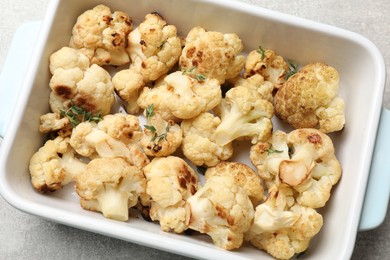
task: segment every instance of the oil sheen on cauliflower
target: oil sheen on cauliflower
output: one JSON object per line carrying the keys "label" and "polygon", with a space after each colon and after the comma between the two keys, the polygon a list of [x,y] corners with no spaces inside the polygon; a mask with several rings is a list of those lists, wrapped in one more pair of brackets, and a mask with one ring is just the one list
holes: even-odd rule
{"label": "oil sheen on cauliflower", "polygon": [[170,74],[165,77],[153,88],[145,87],[142,92],[138,100],[138,105],[145,110],[149,105],[154,105],[154,110],[162,116],[164,120],[172,120],[177,121],[180,119],[187,119],[192,118],[217,106],[220,102],[222,98],[221,88],[217,80],[208,78],[200,82],[192,77],[182,72],[178,71]]}
{"label": "oil sheen on cauliflower", "polygon": [[223,145],[217,145],[215,138],[215,130],[221,122],[219,118],[207,112],[205,112],[193,118],[181,121],[181,128],[183,131],[183,136],[182,149],[184,156],[197,166],[205,165],[209,167],[214,166],[221,161],[224,161],[230,158],[233,154],[233,148],[231,143]]}
{"label": "oil sheen on cauliflower", "polygon": [[69,108],[72,104],[83,108],[87,111],[96,114],[106,115],[110,112],[115,100],[114,93],[114,88],[112,83],[110,74],[101,67],[95,64],[91,66],[86,56],[78,50],[67,47],[63,47],[50,56],[50,70],[52,74],[49,85],[51,89],[49,100],[52,112],[60,114],[63,111]]}
{"label": "oil sheen on cauliflower", "polygon": [[187,229],[188,227],[186,223],[187,213],[185,208],[185,204],[188,198],[195,194],[198,188],[198,179],[197,175],[191,167],[181,158],[173,156],[167,156],[169,157],[154,158],[144,169],[144,173],[147,180],[147,194],[151,197],[150,214],[151,219],[159,221],[162,231],[172,231],[176,233],[181,233]]}
{"label": "oil sheen on cauliflower", "polygon": [[227,176],[213,176],[207,180],[204,186],[200,189],[191,197],[187,201],[187,219],[188,227],[192,229],[206,234],[210,236],[214,244],[219,247],[228,250],[232,250],[238,248],[243,244],[244,234],[249,229],[254,215],[254,211],[252,203],[245,190],[236,183],[233,177]]}
{"label": "oil sheen on cauliflower", "polygon": [[240,38],[235,34],[225,34],[214,31],[207,31],[201,27],[194,27],[188,34],[186,38],[185,46],[180,57],[179,64],[182,71],[187,71],[195,68],[196,73],[204,75],[209,78],[217,79],[220,84],[224,83],[228,79],[238,76],[244,64],[245,60],[244,56],[239,55],[243,49],[243,45]]}
{"label": "oil sheen on cauliflower", "polygon": [[289,78],[286,82],[283,87],[279,89],[274,98],[275,113],[278,117],[292,125],[295,128],[316,128],[326,133],[342,130],[345,124],[344,105],[344,101],[338,96],[339,82],[339,74],[336,69],[323,63],[312,63],[303,67],[300,71]]}
{"label": "oil sheen on cauliflower", "polygon": [[79,16],[73,28],[69,46],[76,49],[80,49],[88,58],[92,64],[105,65],[121,65],[131,62],[126,50],[128,44],[127,37],[132,29],[132,21],[126,13],[119,11],[111,12],[110,8],[104,5],[98,5],[91,9],[86,11]]}
{"label": "oil sheen on cauliflower", "polygon": [[287,134],[280,131],[275,132],[268,142],[260,142],[252,146],[250,153],[250,158],[268,187],[277,186],[289,186],[297,192],[296,199],[300,205],[316,208],[323,207],[330,198],[332,188],[340,179],[342,172],[341,166],[335,155],[332,141],[327,135],[316,129],[298,129]]}
{"label": "oil sheen on cauliflower", "polygon": [[166,74],[177,62],[181,53],[181,40],[177,35],[177,31],[175,25],[167,25],[167,22],[159,14],[154,12],[146,15],[144,21],[133,31],[129,34],[128,39],[129,44],[127,50],[132,62],[130,68],[141,75],[145,83],[157,80],[160,77]]}

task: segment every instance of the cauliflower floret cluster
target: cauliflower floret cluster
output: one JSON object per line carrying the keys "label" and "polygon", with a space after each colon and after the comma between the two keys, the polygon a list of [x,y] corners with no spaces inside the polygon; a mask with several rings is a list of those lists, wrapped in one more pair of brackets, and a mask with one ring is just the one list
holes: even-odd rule
{"label": "cauliflower floret cluster", "polygon": [[278,117],[286,121],[295,128],[317,128],[326,133],[342,130],[345,124],[344,107],[344,101],[338,96],[339,80],[339,74],[336,69],[323,63],[312,63],[305,66],[298,72],[289,78],[283,86],[275,95],[275,112]]}
{"label": "cauliflower floret cluster", "polygon": [[[49,66],[51,74],[49,103],[51,110],[40,116],[39,131],[50,138],[31,158],[29,168],[33,187],[43,193],[55,192],[73,181],[82,208],[103,213],[104,217],[120,221],[129,221],[129,208],[136,208],[145,219],[159,224],[162,231],[189,234],[188,229],[208,235],[216,246],[226,250],[234,250],[241,247],[245,241],[279,259],[289,259],[307,249],[311,240],[320,231],[324,218],[315,210],[326,205],[330,198],[333,187],[341,178],[342,168],[335,154],[333,143],[327,133],[341,130],[344,126],[344,102],[338,95],[339,76],[336,69],[321,62],[311,63],[298,70],[298,66],[287,62],[273,50],[260,47],[246,55],[242,54],[244,46],[237,34],[209,31],[199,26],[191,29],[185,37],[178,35],[178,30],[156,12],[147,14],[142,22],[134,28],[128,15],[120,11],[112,12],[108,6],[99,5],[80,15],[74,25],[69,44],[50,55]],[[284,120],[296,129],[289,132],[274,128],[273,120]],[[235,158],[249,157],[252,164],[248,165]]]}
{"label": "cauliflower floret cluster", "polygon": [[74,26],[72,32],[72,36],[69,43],[69,46],[76,49],[80,49],[88,58],[92,64],[105,65],[122,65],[129,63],[130,59],[126,51],[128,44],[127,38],[132,29],[132,22],[130,18],[126,13],[119,11],[111,12],[110,8],[104,5],[99,5],[91,9],[86,11],[78,17],[77,21]]}

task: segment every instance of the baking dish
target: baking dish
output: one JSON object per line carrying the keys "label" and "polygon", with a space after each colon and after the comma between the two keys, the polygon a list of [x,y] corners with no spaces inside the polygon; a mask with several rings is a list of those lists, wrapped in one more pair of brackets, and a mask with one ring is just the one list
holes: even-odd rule
{"label": "baking dish", "polygon": [[27,170],[29,158],[42,143],[42,136],[37,132],[39,115],[48,111],[48,103],[44,101],[50,92],[47,87],[50,76],[48,72],[48,56],[54,51],[67,44],[75,18],[82,12],[99,3],[105,3],[114,10],[123,10],[129,13],[137,24],[147,12],[158,11],[171,23],[177,25],[180,34],[185,35],[192,26],[200,25],[210,30],[237,33],[242,39],[247,50],[255,49],[260,44],[274,49],[281,55],[303,64],[313,61],[325,61],[338,69],[341,75],[340,92],[346,103],[346,128],[340,133],[331,136],[336,145],[337,155],[344,167],[344,176],[335,189],[331,201],[323,211],[325,220],[324,228],[311,245],[304,257],[319,259],[328,259],[332,257],[339,259],[349,258],[354,244],[368,176],[381,108],[384,83],[384,66],[382,58],[374,45],[363,37],[350,32],[247,5],[229,1],[141,1],[71,1],[52,1],[46,18],[43,22],[38,42],[18,100],[18,105],[9,124],[2,148],[0,184],[2,194],[9,203],[22,210],[65,224],[165,250],[198,258],[252,258],[266,254],[248,246],[236,252],[228,252],[215,248],[207,238],[180,236],[161,232],[158,225],[150,224],[138,219],[132,219],[127,223],[120,223],[105,219],[99,214],[82,210],[78,204],[78,199],[70,186],[50,197],[38,194],[31,187]]}

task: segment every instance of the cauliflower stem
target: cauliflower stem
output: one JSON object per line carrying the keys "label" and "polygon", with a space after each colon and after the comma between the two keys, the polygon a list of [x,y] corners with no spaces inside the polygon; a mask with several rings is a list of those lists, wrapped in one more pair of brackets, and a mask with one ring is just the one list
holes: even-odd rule
{"label": "cauliflower stem", "polygon": [[128,195],[124,193],[118,192],[118,188],[110,185],[104,185],[105,191],[100,194],[97,199],[101,211],[106,218],[114,219],[122,221],[126,221],[128,218]]}

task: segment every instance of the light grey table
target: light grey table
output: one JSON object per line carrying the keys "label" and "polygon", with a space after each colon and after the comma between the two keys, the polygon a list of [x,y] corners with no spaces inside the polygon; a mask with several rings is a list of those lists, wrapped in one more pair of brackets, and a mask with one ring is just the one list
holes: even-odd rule
{"label": "light grey table", "polygon": [[[0,196],[0,259],[122,259],[185,259],[183,257],[80,230],[54,223],[19,211],[10,206]],[[280,0],[238,0],[240,1],[255,4],[270,9],[336,26],[362,34],[375,43],[383,54],[388,67],[390,63],[390,27],[388,23],[390,15],[390,0],[374,0],[370,1],[356,0],[339,1],[335,0],[296,0],[292,1]],[[24,23],[43,19],[49,0],[0,0],[0,4],[3,16],[0,22],[0,72],[4,66],[5,57],[10,46],[12,37],[19,26]],[[352,259],[390,259],[390,213],[388,213],[384,223],[375,230],[358,233]],[[390,82],[386,86],[384,101],[385,107],[390,108]]]}

